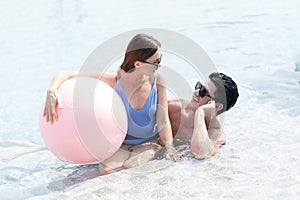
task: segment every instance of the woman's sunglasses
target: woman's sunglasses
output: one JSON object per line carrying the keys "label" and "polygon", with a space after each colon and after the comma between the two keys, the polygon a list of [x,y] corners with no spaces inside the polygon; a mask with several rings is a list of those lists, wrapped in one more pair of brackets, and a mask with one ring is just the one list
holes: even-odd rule
{"label": "woman's sunglasses", "polygon": [[200,81],[198,81],[195,86],[195,90],[199,90],[199,96],[202,98],[206,96],[212,99],[213,100],[215,100],[215,98],[211,96],[210,95],[207,89],[202,85]]}
{"label": "woman's sunglasses", "polygon": [[162,66],[160,64],[162,57],[162,56],[161,54],[159,60],[155,61],[155,62],[141,61],[142,62],[155,66],[155,70],[159,70],[157,69]]}

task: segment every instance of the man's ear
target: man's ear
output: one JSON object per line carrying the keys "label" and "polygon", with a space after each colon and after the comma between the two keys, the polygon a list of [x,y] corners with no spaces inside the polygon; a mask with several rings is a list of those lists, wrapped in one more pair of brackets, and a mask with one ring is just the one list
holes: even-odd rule
{"label": "man's ear", "polygon": [[223,109],[223,104],[221,103],[217,103],[215,104],[216,112],[217,112]]}

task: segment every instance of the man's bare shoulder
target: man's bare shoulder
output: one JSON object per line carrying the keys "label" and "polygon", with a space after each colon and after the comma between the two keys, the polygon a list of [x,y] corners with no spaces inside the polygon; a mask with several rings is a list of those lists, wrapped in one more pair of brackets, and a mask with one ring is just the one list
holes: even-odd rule
{"label": "man's bare shoulder", "polygon": [[175,99],[168,99],[168,107],[169,113],[171,116],[172,117],[177,116],[181,111],[184,107],[185,105],[184,101],[181,99],[173,98]]}
{"label": "man's bare shoulder", "polygon": [[187,104],[187,100],[182,98],[170,98],[172,99],[168,99],[168,104],[174,104],[183,105]]}

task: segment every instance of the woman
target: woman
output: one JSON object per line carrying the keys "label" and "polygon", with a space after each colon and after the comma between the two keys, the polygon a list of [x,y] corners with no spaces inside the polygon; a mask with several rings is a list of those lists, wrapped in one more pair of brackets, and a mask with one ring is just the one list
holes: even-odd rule
{"label": "woman", "polygon": [[161,45],[159,41],[148,35],[144,34],[138,34],[129,42],[123,62],[118,70],[113,72],[104,72],[99,78],[99,72],[80,74],[77,72],[60,72],[54,77],[47,92],[47,97],[44,112],[45,118],[53,123],[59,119],[55,110],[55,106],[62,107],[57,90],[60,85],[67,79],[78,76],[86,76],[99,79],[112,87],[120,96],[125,106],[128,117],[128,131],[123,144],[119,150],[111,157],[100,164],[100,171],[104,174],[119,170],[125,168],[132,167],[147,161],[141,161],[140,158],[146,158],[145,153],[152,157],[155,150],[160,148],[157,144],[148,142],[159,137],[162,142],[166,147],[167,157],[174,159],[178,159],[175,153],[173,145],[173,138],[168,113],[168,108],[165,82],[163,78],[160,74],[156,75],[155,72],[160,66],[161,56],[160,49]]}

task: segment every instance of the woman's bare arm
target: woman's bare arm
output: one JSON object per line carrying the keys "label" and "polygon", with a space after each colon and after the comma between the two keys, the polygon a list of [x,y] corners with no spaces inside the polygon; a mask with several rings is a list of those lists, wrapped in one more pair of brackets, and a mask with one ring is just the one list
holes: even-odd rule
{"label": "woman's bare arm", "polygon": [[161,140],[164,144],[166,148],[167,155],[166,155],[169,159],[178,160],[180,159],[180,155],[177,154],[173,145],[173,136],[172,132],[171,125],[168,113],[168,104],[166,90],[166,86],[165,81],[162,76],[158,76],[157,83],[158,99],[157,112],[156,117],[157,125],[159,136]]}
{"label": "woman's bare arm", "polygon": [[44,110],[44,117],[45,115],[47,121],[53,123],[58,120],[58,116],[56,110],[56,105],[58,105],[58,108],[62,108],[62,103],[61,103],[59,95],[57,91],[60,85],[65,81],[71,78],[78,77],[89,77],[98,79],[106,83],[112,87],[113,88],[115,88],[115,79],[117,72],[109,72],[93,71],[89,72],[67,71],[60,71],[53,77],[50,83],[49,89],[47,91],[47,95]]}

